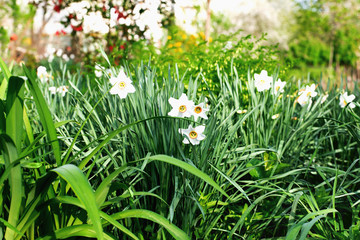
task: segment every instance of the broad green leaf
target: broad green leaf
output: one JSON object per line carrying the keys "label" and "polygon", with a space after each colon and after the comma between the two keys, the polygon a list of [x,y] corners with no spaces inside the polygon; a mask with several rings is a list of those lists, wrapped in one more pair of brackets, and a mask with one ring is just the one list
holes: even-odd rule
{"label": "broad green leaf", "polygon": [[115,240],[107,234],[102,232],[100,238],[99,237],[99,233],[95,231],[93,226],[91,225],[83,224],[81,225],[71,226],[63,228],[60,229],[55,231],[56,240],[57,239],[67,239],[70,237],[81,237],[96,238],[101,239],[108,240]]}
{"label": "broad green leaf", "polygon": [[96,200],[94,192],[85,176],[79,168],[73,165],[68,164],[52,170],[50,170],[55,172],[65,180],[70,186],[80,201],[84,206],[88,213],[90,219],[93,224],[94,230],[98,239],[103,239],[103,231],[101,222],[100,218],[99,209],[96,203]]}
{"label": "broad green leaf", "polygon": [[[17,160],[18,155],[17,150],[13,142],[9,136],[5,134],[0,134],[0,147],[3,157],[4,155],[5,164],[6,168],[12,167],[9,174],[10,196],[11,195],[10,207],[8,215],[8,219],[7,221],[10,225],[15,226],[17,225],[19,217],[22,201],[22,193],[23,189],[22,177],[20,165],[13,166],[12,164]],[[10,228],[6,228],[5,235],[5,239],[14,239],[16,235],[16,232]]]}
{"label": "broad green leaf", "polygon": [[[114,225],[116,227],[134,239],[138,239],[133,233],[118,222],[110,216],[105,213],[101,211],[100,214],[100,216],[110,224]],[[56,200],[60,202],[60,203],[64,203],[74,205],[86,210],[79,200],[79,199],[69,196],[60,196],[53,200]]]}
{"label": "broad green leaf", "polygon": [[6,103],[6,134],[13,140],[18,151],[19,154],[21,150],[21,143],[23,135],[23,112],[24,90],[24,81],[22,78],[11,76],[9,80]]}
{"label": "broad green leaf", "polygon": [[51,113],[49,109],[42,93],[36,83],[35,78],[32,74],[26,67],[27,66],[23,65],[23,69],[28,79],[27,83],[28,83],[29,87],[37,108],[41,121],[42,124],[47,134],[48,138],[48,139],[51,143],[54,153],[55,158],[56,160],[57,166],[61,166],[61,155],[60,148],[55,127],[53,122]]}

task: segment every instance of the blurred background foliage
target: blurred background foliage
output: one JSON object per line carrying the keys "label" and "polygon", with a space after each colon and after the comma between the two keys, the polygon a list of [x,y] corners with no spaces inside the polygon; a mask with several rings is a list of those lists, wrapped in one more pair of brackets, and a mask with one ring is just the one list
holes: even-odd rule
{"label": "blurred background foliage", "polygon": [[[246,76],[248,66],[256,72],[266,66],[270,72],[280,66],[280,78],[292,77],[305,78],[309,72],[313,78],[323,77],[340,80],[340,75],[346,75],[349,82],[358,79],[360,71],[359,57],[360,53],[360,25],[359,16],[360,2],[355,0],[257,0],[252,3],[240,0],[233,2],[235,10],[222,11],[214,9],[220,5],[216,0],[208,1],[194,1],[185,5],[176,0],[158,1],[156,12],[157,23],[162,29],[158,36],[149,34],[160,30],[137,18],[145,14],[154,7],[146,1],[109,1],[107,8],[102,1],[70,1],[50,1],[38,0],[34,1],[4,0],[0,12],[0,16],[3,20],[0,30],[1,51],[6,60],[24,61],[31,66],[37,66],[41,59],[53,60],[53,56],[77,62],[89,70],[93,69],[95,62],[103,63],[97,48],[101,45],[111,57],[114,64],[122,64],[124,60],[136,65],[142,62],[150,61],[158,66],[160,74],[167,74],[167,68],[177,66],[181,73],[187,72],[191,75],[202,73],[210,84],[215,88],[217,83],[217,65],[222,69],[227,70],[233,66],[238,67],[240,76]],[[85,20],[78,15],[71,12],[75,3],[82,4],[87,14],[99,12],[104,20],[111,28],[107,31],[84,31]],[[50,34],[46,30],[53,22],[57,15],[61,15],[59,30]],[[192,11],[192,19],[178,15],[176,5],[180,5],[183,12]],[[183,22],[190,22],[191,30],[187,29]],[[114,15],[117,23],[112,23]]]}

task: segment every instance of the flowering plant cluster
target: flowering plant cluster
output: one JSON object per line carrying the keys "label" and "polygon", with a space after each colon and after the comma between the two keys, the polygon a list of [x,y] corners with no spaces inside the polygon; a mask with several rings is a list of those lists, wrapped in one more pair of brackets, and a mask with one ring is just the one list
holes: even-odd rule
{"label": "flowering plant cluster", "polygon": [[316,87],[315,84],[310,85],[312,86],[306,86],[306,88],[304,89],[300,89],[299,91],[299,95],[296,101],[302,106],[304,106],[308,104],[311,105],[312,101],[312,98],[317,96],[317,92],[315,91]]}
{"label": "flowering plant cluster", "polygon": [[[193,101],[189,100],[186,94],[183,93],[179,99],[171,98],[169,100],[170,105],[172,106],[172,110],[168,114],[169,116],[178,117],[189,117],[193,116],[196,122],[199,117],[204,119],[208,119],[206,112],[210,110],[205,105],[205,103],[201,103],[196,106]],[[179,133],[186,136],[183,141],[184,144],[188,144],[197,145],[199,144],[201,140],[205,139],[205,135],[203,133],[206,127],[202,125],[201,126],[193,127],[190,124],[187,129],[179,129]]]}
{"label": "flowering plant cluster", "polygon": [[[279,93],[283,93],[286,82],[284,82],[279,79],[277,81],[273,82],[273,77],[269,76],[266,70],[262,70],[260,74],[254,73],[254,85],[258,92],[266,91],[267,90],[272,89],[271,93],[276,95]],[[305,86],[305,88],[300,89],[298,93],[298,97],[296,98],[295,103],[298,103],[302,107],[306,106],[311,107],[312,103],[312,99],[317,96],[318,96],[318,92],[316,92],[316,84],[312,84],[309,86]],[[345,92],[340,95],[340,100],[339,104],[341,108],[345,108],[348,104],[350,108],[354,108],[356,104],[352,103],[355,98],[354,94],[350,95],[346,92]],[[329,95],[327,93],[321,97],[320,103],[323,104],[327,99]],[[270,118],[275,119],[279,118],[279,114],[275,114]],[[238,113],[241,114],[245,113],[244,110],[239,110]],[[272,88],[273,83],[275,86]]]}
{"label": "flowering plant cluster", "polygon": [[53,79],[53,75],[52,77],[51,75],[47,73],[47,71],[46,67],[42,66],[39,66],[37,69],[37,75],[41,82],[44,83],[48,83]]}
{"label": "flowering plant cluster", "polygon": [[115,49],[123,51],[134,42],[144,39],[159,42],[163,35],[162,23],[166,17],[171,11],[171,1],[156,1],[148,0],[136,1],[138,0],[122,1],[113,0],[105,1],[101,0],[91,1],[86,0],[78,1],[61,1],[63,0],[51,1],[38,0],[29,2],[39,8],[45,8],[55,16],[58,20],[56,32],[54,31],[56,36],[67,34],[71,34],[74,43],[81,44],[76,48],[72,48],[75,53],[81,52],[87,54],[91,54],[100,46],[105,46],[109,53]]}
{"label": "flowering plant cluster", "polygon": [[132,82],[130,78],[126,76],[125,72],[121,69],[119,73],[116,77],[110,77],[110,79],[109,80],[112,86],[112,87],[110,90],[110,94],[116,94],[122,99],[126,98],[128,93],[134,93],[136,90],[134,86],[133,87]]}
{"label": "flowering plant cluster", "polygon": [[[54,79],[54,77],[48,73],[46,67],[42,66],[39,66],[37,69],[37,75],[41,82],[41,83],[45,84],[49,84],[50,82],[50,81]],[[52,95],[57,94],[55,93],[60,93],[63,98],[69,90],[69,86],[61,85],[63,86],[56,87],[54,86],[48,87],[48,89]]]}
{"label": "flowering plant cluster", "polygon": [[[262,70],[260,74],[254,74],[254,84],[259,93],[260,92],[270,89],[273,83],[273,79],[270,75],[269,77],[268,74],[266,70]],[[276,94],[275,95],[280,92],[280,93],[284,92],[284,88],[286,84],[286,82],[284,82],[279,79],[276,81],[275,81],[273,89],[272,94]]]}

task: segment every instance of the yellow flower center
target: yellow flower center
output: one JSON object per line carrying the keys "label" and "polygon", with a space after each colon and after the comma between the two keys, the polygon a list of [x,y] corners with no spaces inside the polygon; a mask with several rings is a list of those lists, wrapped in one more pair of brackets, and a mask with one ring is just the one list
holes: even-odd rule
{"label": "yellow flower center", "polygon": [[126,85],[125,82],[122,81],[118,83],[120,89],[124,89]]}
{"label": "yellow flower center", "polygon": [[276,89],[276,91],[279,91],[280,87],[281,86],[277,86]]}
{"label": "yellow flower center", "polygon": [[196,114],[200,114],[202,112],[202,108],[199,106],[197,106],[197,108],[196,106],[194,110]]}
{"label": "yellow flower center", "polygon": [[185,105],[181,105],[179,108],[179,111],[182,113],[186,112],[187,109]]}
{"label": "yellow flower center", "polygon": [[194,131],[191,131],[189,134],[189,136],[192,140],[193,139],[197,138],[198,134]]}
{"label": "yellow flower center", "polygon": [[306,96],[309,97],[311,94],[311,92],[308,92]]}
{"label": "yellow flower center", "polygon": [[347,105],[347,101],[345,100],[343,100],[343,104],[346,105]]}
{"label": "yellow flower center", "polygon": [[265,80],[261,79],[260,82],[262,84],[266,83],[265,82]]}

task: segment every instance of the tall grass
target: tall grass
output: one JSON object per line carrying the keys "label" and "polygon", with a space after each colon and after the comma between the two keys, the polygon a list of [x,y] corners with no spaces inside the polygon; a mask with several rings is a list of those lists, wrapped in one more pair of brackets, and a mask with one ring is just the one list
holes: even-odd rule
{"label": "tall grass", "polygon": [[[3,70],[5,94],[2,99],[0,118],[6,121],[1,125],[2,157],[1,197],[3,204],[0,213],[2,228],[7,238],[21,239],[50,238],[86,237],[104,239],[288,239],[357,239],[359,235],[359,199],[357,178],[359,163],[359,108],[339,107],[340,88],[322,89],[317,87],[318,94],[312,103],[302,107],[296,101],[299,89],[310,83],[302,82],[292,86],[289,80],[283,93],[272,94],[270,90],[258,93],[254,85],[253,71],[249,70],[247,81],[240,79],[235,68],[230,72],[218,71],[219,84],[217,94],[207,88],[207,80],[200,74],[196,76],[180,75],[177,69],[169,69],[167,77],[159,78],[155,67],[150,64],[135,66],[124,65],[124,71],[133,81],[136,91],[123,99],[108,93],[111,86],[106,73],[99,79],[90,72],[70,72],[65,65],[50,70],[55,79],[47,83],[39,83],[30,70],[23,69],[29,80],[11,76],[11,71]],[[179,98],[183,92],[196,103],[207,102],[209,106],[208,119],[176,118],[167,116],[171,109],[169,97]],[[205,139],[197,146],[182,144],[183,137],[179,133],[179,128],[187,128],[190,123],[194,126],[205,125]],[[48,86],[69,85],[69,92],[63,96],[49,93]],[[108,66],[115,75],[121,70],[117,67]],[[12,188],[16,184],[23,185],[21,192]],[[321,101],[327,90],[329,95],[325,102]],[[277,72],[273,72],[273,81],[277,80]]]}

